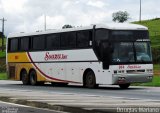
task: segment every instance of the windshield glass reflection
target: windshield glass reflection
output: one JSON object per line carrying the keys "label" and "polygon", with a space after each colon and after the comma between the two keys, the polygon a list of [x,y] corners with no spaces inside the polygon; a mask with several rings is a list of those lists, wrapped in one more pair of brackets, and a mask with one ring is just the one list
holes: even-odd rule
{"label": "windshield glass reflection", "polygon": [[121,62],[124,63],[142,62],[151,62],[152,60],[152,58],[150,50],[149,43],[145,42],[134,42],[136,43],[128,42],[120,42],[118,43],[114,43],[113,48],[114,48],[112,56],[112,62],[115,63]]}

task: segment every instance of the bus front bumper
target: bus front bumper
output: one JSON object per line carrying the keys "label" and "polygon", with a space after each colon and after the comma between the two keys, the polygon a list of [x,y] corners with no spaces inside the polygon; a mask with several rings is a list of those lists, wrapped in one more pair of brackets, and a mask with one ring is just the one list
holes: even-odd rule
{"label": "bus front bumper", "polygon": [[138,74],[113,74],[113,76],[112,83],[115,84],[119,84],[134,83],[140,83],[151,82],[153,78],[153,73],[147,74],[149,73],[146,74],[142,73],[144,74],[140,73]]}

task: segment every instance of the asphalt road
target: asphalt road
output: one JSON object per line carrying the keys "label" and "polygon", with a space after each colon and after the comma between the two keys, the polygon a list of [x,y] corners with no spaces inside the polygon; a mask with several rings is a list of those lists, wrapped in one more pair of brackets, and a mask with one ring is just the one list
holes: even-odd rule
{"label": "asphalt road", "polygon": [[69,85],[65,87],[52,86],[51,84],[46,84],[42,86],[33,86],[21,85],[23,84],[19,81],[1,81],[0,84],[0,88],[6,88],[18,90],[19,89],[25,90],[40,91],[47,91],[49,93],[53,92],[68,93],[86,94],[87,95],[104,96],[108,96],[120,98],[135,99],[145,99],[155,101],[153,100],[158,101],[160,102],[160,88],[158,87],[146,87],[132,86],[128,89],[121,89],[117,86],[108,85],[104,86],[100,86],[99,88],[95,89],[90,89],[84,88],[80,85]]}
{"label": "asphalt road", "polygon": [[0,101],[0,113],[60,113],[62,112],[52,110],[48,110],[37,108],[27,106],[21,105],[10,103]]}
{"label": "asphalt road", "polygon": [[[34,86],[22,85],[22,83],[18,81],[0,81],[0,97],[9,97],[13,99],[22,100],[20,99],[25,100],[28,102],[36,102],[45,103],[52,106],[57,109],[68,112],[75,113],[73,110],[80,108],[76,113],[85,113],[80,111],[83,110],[101,111],[101,112],[111,110],[113,108],[116,113],[120,113],[116,111],[119,110],[125,110],[120,108],[126,107],[131,107],[136,108],[133,110],[137,110],[137,113],[141,113],[142,111],[138,112],[139,108],[150,107],[151,109],[156,106],[156,112],[151,112],[154,113],[160,112],[160,88],[158,87],[144,87],[132,86],[128,89],[122,90],[117,86],[107,85],[98,87],[100,88],[94,89],[90,89],[84,88],[80,85],[76,85],[70,84],[69,86],[63,87],[53,86],[49,83],[42,86]],[[24,112],[25,113],[26,113],[26,109],[27,110],[35,111],[32,113],[42,113],[36,109],[32,109],[23,108]],[[49,112],[55,113],[52,111],[45,111],[45,113],[51,113]],[[91,112],[94,113],[98,113],[96,112]],[[27,105],[29,104],[25,104],[23,105]],[[42,107],[38,105],[40,108]],[[63,107],[61,106],[65,106],[65,108]],[[23,110],[22,112],[19,113],[23,113]],[[1,107],[1,102],[0,105]],[[39,109],[42,110],[44,109]]]}

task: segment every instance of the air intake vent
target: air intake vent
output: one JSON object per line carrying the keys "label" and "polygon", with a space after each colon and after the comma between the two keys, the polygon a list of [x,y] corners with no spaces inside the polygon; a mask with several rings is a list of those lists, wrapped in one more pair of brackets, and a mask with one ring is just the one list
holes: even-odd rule
{"label": "air intake vent", "polygon": [[145,72],[145,70],[128,70],[125,72],[130,73],[142,72]]}

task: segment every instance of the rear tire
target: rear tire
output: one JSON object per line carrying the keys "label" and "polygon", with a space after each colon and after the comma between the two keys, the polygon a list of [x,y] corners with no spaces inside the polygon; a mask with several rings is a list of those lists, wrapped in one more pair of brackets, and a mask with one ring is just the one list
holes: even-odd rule
{"label": "rear tire", "polygon": [[29,77],[26,70],[23,70],[21,73],[21,78],[23,85],[29,85],[30,84]]}
{"label": "rear tire", "polygon": [[96,84],[96,80],[95,75],[93,71],[88,71],[86,75],[84,86],[86,86],[88,88],[94,88],[99,86]]}
{"label": "rear tire", "polygon": [[126,84],[119,84],[119,86],[121,89],[125,89],[129,88],[130,84],[128,83]]}
{"label": "rear tire", "polygon": [[36,71],[32,70],[30,73],[30,84],[33,85],[33,86],[38,84],[37,80],[37,76]]}

